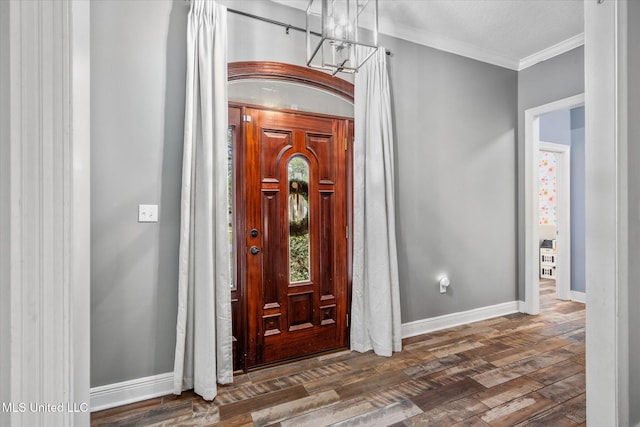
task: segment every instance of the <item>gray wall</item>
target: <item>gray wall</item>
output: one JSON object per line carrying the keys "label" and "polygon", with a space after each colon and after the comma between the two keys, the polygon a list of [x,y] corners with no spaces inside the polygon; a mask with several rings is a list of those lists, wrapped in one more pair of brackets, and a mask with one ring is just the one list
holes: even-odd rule
{"label": "gray wall", "polygon": [[[514,300],[516,222],[514,175],[517,73],[394,38],[381,36],[381,44],[394,53],[388,58],[393,96],[395,102],[398,216],[398,240],[403,323]],[[283,29],[247,18],[229,14],[229,61],[252,60],[271,60],[305,65],[304,34],[293,31],[286,37]],[[299,11],[254,1],[225,2],[231,7],[304,27],[304,14]],[[436,283],[440,274],[448,274],[452,282],[449,295],[440,295]],[[499,270],[494,267],[493,257],[501,258]],[[443,203],[448,207],[440,209],[437,203]],[[460,120],[468,125],[459,126]]]}
{"label": "gray wall", "polygon": [[[186,4],[182,1],[127,1],[105,0],[92,3],[91,14],[92,79],[91,130],[92,141],[91,382],[92,387],[172,371],[175,340],[178,236],[184,89]],[[516,300],[516,183],[517,72],[511,71],[384,36],[381,42],[394,52],[389,59],[393,96],[395,101],[398,216],[398,236],[403,322],[411,321]],[[305,61],[304,35],[293,31],[287,36],[284,29],[235,15],[229,15],[229,60],[273,60],[303,65]],[[304,27],[304,13],[261,1],[224,2],[234,7]],[[156,203],[160,204],[158,224],[137,224],[137,204]],[[445,272],[452,280],[449,294],[439,295],[436,278]]]}
{"label": "gray wall", "polygon": [[[177,307],[177,268],[182,142],[184,110],[186,8],[182,0],[175,1],[143,1],[98,1],[91,4],[91,237],[91,387],[172,371]],[[137,204],[159,204],[159,223],[137,223]]]}
{"label": "gray wall", "polygon": [[[91,134],[92,142],[91,195],[91,387],[173,371],[175,324],[177,309],[177,268],[180,192],[186,58],[186,23],[189,6],[182,0],[104,0],[91,3]],[[285,29],[230,13],[229,18],[229,61],[252,60],[270,60],[305,65],[304,34],[293,31],[287,37]],[[269,2],[247,1],[226,1],[232,7],[304,27],[304,14]],[[137,222],[137,204],[159,204],[159,223],[143,224]]]}
{"label": "gray wall", "polygon": [[580,47],[535,65],[523,70],[518,73],[518,143],[517,154],[518,236],[518,291],[519,300],[524,300],[524,237],[525,232],[524,209],[524,115],[525,110],[579,94],[584,92],[584,47]]}
{"label": "gray wall", "polygon": [[[383,37],[381,43],[392,51],[389,67],[394,104],[396,143],[396,177],[398,250],[401,293],[402,321],[407,322],[516,300],[516,271],[515,152],[517,72],[512,71],[400,40]],[[449,276],[451,284],[448,294],[440,294],[437,282],[441,273]]]}
{"label": "gray wall", "polygon": [[585,156],[584,107],[576,107],[578,108],[557,111],[540,116],[540,140],[570,146],[570,176],[571,198],[570,202],[571,240],[571,290],[585,292]]}
{"label": "gray wall", "polygon": [[[305,33],[293,30],[287,36],[284,28],[236,14],[230,13],[228,17],[228,39],[229,43],[228,62],[241,61],[274,61],[306,66],[306,44]],[[231,8],[249,12],[261,16],[305,28],[306,19],[304,13],[298,10],[278,5],[268,1],[244,0],[237,1],[228,0],[221,2]]]}
{"label": "gray wall", "polygon": [[628,203],[629,209],[629,284],[628,288],[629,306],[629,349],[630,425],[640,426],[640,360],[640,335],[637,330],[640,325],[640,285],[640,261],[640,216],[638,212],[640,204],[640,170],[637,166],[640,155],[640,123],[638,119],[640,115],[640,83],[637,78],[640,73],[640,52],[637,47],[637,42],[640,38],[640,2],[628,1],[629,42],[628,57],[628,95],[629,109],[628,113],[629,123],[628,145],[629,197]]}

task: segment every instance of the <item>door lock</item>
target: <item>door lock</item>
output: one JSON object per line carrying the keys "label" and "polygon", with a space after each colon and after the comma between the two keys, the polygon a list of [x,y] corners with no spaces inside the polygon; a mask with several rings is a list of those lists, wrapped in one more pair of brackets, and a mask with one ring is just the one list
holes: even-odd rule
{"label": "door lock", "polygon": [[260,251],[260,249],[258,247],[254,246],[253,245],[250,249],[250,253],[253,255],[257,255]]}
{"label": "door lock", "polygon": [[259,233],[257,229],[256,228],[252,228],[254,229],[251,229],[250,234],[252,238],[253,236],[253,238],[257,237]]}

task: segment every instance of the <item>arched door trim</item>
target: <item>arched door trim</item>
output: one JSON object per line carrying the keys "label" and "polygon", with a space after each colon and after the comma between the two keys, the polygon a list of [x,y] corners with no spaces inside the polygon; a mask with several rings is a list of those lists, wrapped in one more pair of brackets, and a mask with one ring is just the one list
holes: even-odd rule
{"label": "arched door trim", "polygon": [[263,61],[246,61],[244,62],[233,62],[228,64],[228,81],[232,81],[246,79],[264,79],[281,81],[301,84],[321,89],[341,97],[349,102],[353,103],[354,99],[354,85],[348,81],[330,75],[321,71],[301,66],[277,62]]}

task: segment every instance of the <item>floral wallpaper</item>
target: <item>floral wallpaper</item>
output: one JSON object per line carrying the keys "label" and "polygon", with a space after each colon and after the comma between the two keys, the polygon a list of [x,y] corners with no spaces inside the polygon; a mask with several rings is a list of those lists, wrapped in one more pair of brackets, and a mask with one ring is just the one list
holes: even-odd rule
{"label": "floral wallpaper", "polygon": [[543,151],[539,151],[539,178],[540,182],[539,193],[539,221],[540,225],[556,225],[556,216],[557,178],[556,174],[557,166],[557,161],[555,153]]}

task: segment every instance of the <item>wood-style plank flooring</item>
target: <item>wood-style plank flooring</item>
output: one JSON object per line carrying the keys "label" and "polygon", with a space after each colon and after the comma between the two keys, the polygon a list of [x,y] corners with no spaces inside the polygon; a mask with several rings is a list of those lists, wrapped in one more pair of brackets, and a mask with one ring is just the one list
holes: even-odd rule
{"label": "wood-style plank flooring", "polygon": [[171,395],[95,413],[91,417],[91,426],[324,426],[328,425],[343,426],[566,426],[585,425],[585,389],[584,304],[555,300],[554,282],[541,282],[541,315],[513,314],[406,339],[403,350],[389,358],[343,351],[236,376],[233,386],[221,386],[215,402],[207,402],[189,391],[178,397]]}

